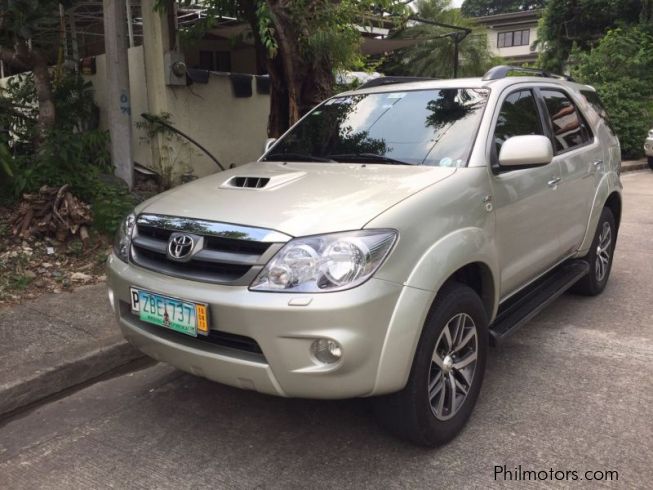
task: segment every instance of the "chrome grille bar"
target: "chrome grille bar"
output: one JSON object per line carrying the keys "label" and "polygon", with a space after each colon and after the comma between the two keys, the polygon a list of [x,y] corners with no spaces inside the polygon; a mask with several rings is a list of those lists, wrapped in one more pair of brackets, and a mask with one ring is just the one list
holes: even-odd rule
{"label": "chrome grille bar", "polygon": [[[132,238],[131,261],[142,267],[171,276],[210,283],[236,285],[248,285],[270,259],[291,237],[274,230],[193,219],[149,214],[138,216]],[[168,242],[173,232],[185,232],[195,236],[204,237],[201,247],[187,262],[176,261],[168,256]]]}

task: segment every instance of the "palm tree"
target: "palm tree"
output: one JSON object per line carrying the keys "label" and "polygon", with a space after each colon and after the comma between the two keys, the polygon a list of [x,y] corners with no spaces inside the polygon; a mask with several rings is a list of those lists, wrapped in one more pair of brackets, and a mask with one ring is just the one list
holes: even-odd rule
{"label": "palm tree", "polygon": [[[423,41],[409,47],[395,51],[387,57],[379,68],[387,75],[405,75],[444,78],[453,77],[455,49],[454,37],[457,31],[446,28],[419,22],[410,22],[408,26],[394,35],[394,39],[418,39]],[[458,76],[480,76],[492,66],[500,63],[500,58],[493,56],[489,49],[485,30],[461,15],[460,10],[451,8],[451,0],[417,0],[416,5],[416,18],[472,29],[459,45],[459,61]]]}

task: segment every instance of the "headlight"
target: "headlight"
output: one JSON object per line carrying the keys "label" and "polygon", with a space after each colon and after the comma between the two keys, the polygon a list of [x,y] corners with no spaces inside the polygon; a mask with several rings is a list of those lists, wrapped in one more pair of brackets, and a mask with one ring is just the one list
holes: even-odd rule
{"label": "headlight", "polygon": [[292,239],[273,257],[250,285],[250,289],[258,291],[310,292],[326,292],[352,288],[366,281],[380,266],[396,240],[397,234],[395,230],[362,230]]}
{"label": "headlight", "polygon": [[131,245],[131,238],[136,219],[134,214],[130,213],[123,221],[117,231],[114,241],[114,252],[117,257],[126,262],[128,261],[130,245]]}

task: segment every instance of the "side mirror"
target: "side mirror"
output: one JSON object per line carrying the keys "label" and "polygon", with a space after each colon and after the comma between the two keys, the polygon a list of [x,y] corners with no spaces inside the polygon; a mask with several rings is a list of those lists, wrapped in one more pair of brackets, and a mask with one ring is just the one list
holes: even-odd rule
{"label": "side mirror", "polygon": [[522,168],[536,166],[541,166],[551,163],[553,156],[553,150],[550,139],[541,135],[523,135],[509,138],[502,145],[499,155],[498,163],[501,168]]}
{"label": "side mirror", "polygon": [[274,144],[277,140],[276,138],[267,138],[264,147],[264,153],[268,152],[269,150]]}

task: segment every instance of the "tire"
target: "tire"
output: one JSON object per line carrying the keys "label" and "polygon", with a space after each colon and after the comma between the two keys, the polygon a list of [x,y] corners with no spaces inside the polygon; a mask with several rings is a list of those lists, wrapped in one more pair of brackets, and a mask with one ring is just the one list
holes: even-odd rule
{"label": "tire", "polygon": [[576,283],[572,288],[572,292],[587,296],[595,296],[600,294],[604,290],[609,278],[613,259],[615,243],[617,236],[617,231],[613,214],[609,208],[604,207],[601,214],[590,250],[584,259],[589,263],[590,267],[589,273]]}
{"label": "tire", "polygon": [[648,161],[648,165],[651,170],[653,170],[653,157],[651,156],[650,155],[647,159]]}
{"label": "tire", "polygon": [[[422,446],[435,447],[446,443],[455,437],[465,425],[477,400],[485,372],[488,344],[488,321],[486,311],[479,297],[470,287],[457,283],[450,283],[439,292],[427,318],[416,350],[410,375],[406,387],[400,392],[375,399],[375,411],[380,424],[396,435]],[[451,357],[451,344],[457,352]],[[475,352],[475,361],[469,361]],[[436,354],[439,361],[435,362]]]}

